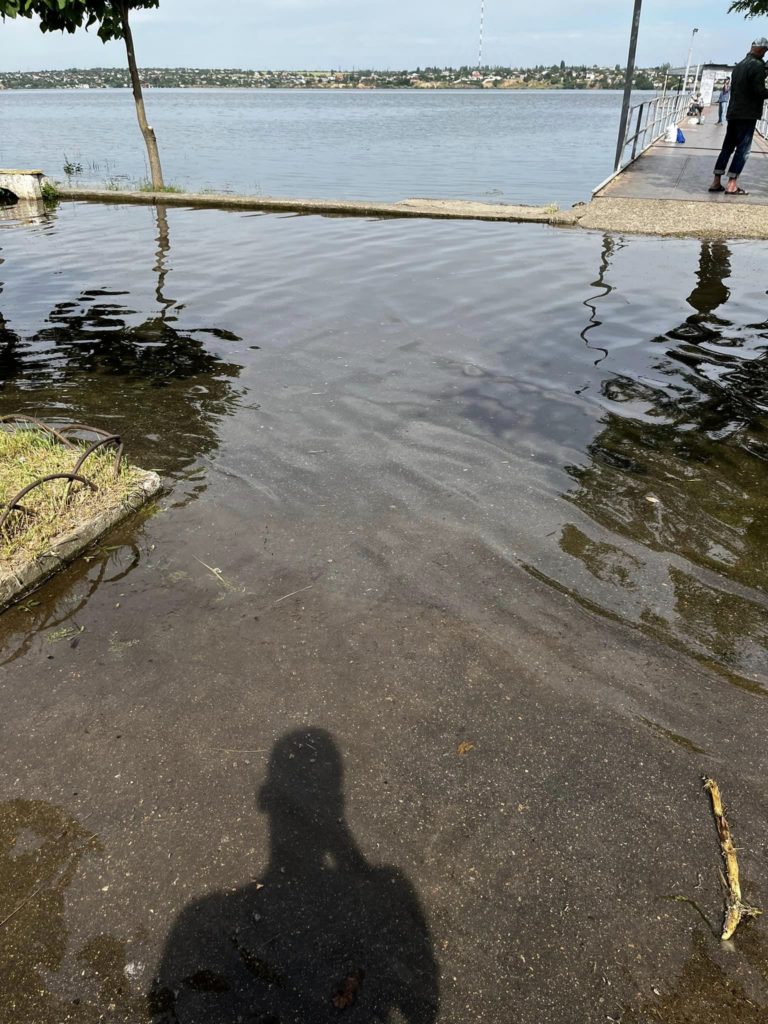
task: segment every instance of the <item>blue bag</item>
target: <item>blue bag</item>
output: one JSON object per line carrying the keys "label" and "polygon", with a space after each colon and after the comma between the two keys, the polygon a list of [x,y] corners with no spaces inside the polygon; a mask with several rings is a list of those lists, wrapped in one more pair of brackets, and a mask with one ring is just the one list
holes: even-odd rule
{"label": "blue bag", "polygon": [[681,129],[678,127],[677,134],[677,138],[676,140],[678,144],[686,142],[685,137]]}

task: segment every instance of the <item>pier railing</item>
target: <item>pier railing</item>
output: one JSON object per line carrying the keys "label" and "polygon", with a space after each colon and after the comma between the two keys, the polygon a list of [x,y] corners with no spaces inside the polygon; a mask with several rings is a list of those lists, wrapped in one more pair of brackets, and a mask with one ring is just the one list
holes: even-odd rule
{"label": "pier railing", "polygon": [[635,105],[630,108],[623,144],[618,148],[616,164],[613,173],[593,190],[593,194],[599,192],[609,181],[633,162],[665,134],[670,125],[678,125],[685,116],[690,105],[691,96],[683,92],[665,96],[658,96]]}
{"label": "pier railing", "polygon": [[671,124],[677,125],[682,120],[690,106],[690,97],[686,92],[643,101],[630,109],[626,135],[620,157],[615,168],[618,171],[629,165],[656,141],[663,136]]}

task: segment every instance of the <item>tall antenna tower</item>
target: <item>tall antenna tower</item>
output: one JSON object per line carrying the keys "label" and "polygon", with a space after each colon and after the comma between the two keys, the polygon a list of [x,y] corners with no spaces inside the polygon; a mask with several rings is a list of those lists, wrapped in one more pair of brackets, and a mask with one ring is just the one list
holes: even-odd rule
{"label": "tall antenna tower", "polygon": [[478,68],[482,67],[484,43],[484,22],[485,0],[481,0],[480,7],[480,22],[479,45]]}

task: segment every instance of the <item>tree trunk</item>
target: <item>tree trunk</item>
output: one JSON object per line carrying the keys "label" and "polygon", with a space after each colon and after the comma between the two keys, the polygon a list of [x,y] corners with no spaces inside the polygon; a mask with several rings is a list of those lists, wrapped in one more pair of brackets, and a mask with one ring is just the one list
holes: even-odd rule
{"label": "tree trunk", "polygon": [[145,141],[148,155],[152,186],[156,191],[165,189],[155,133],[153,128],[148,124],[145,111],[141,83],[136,61],[127,4],[121,2],[120,7],[124,39],[126,48],[128,64],[139,126]]}

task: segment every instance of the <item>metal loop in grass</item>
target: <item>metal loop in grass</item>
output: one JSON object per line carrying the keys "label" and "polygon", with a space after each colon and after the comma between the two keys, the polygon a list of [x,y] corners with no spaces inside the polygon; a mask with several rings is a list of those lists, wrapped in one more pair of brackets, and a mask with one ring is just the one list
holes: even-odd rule
{"label": "metal loop in grass", "polygon": [[[113,470],[113,476],[116,481],[118,479],[123,449],[123,444],[120,436],[107,434],[91,444],[78,460],[72,471],[73,474],[77,474],[87,459],[96,451],[100,448],[112,445],[116,447],[116,452]],[[66,494],[68,495],[71,488],[71,482]]]}
{"label": "metal loop in grass", "polygon": [[34,417],[19,413],[5,415],[0,416],[0,423],[14,424],[15,423],[24,423],[29,424],[42,431],[54,437],[67,447],[72,448],[77,447],[65,437],[65,433],[68,428],[62,428],[58,430],[38,419]]}
{"label": "metal loop in grass", "polygon": [[15,495],[8,503],[0,518],[0,530],[4,529],[6,521],[12,511],[28,511],[17,504],[29,492],[47,482],[58,479],[65,479],[70,482],[65,499],[68,498],[72,482],[79,482],[90,488],[93,492],[98,491],[97,486],[85,477],[74,473],[55,473],[40,478],[29,484]]}

